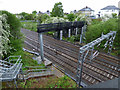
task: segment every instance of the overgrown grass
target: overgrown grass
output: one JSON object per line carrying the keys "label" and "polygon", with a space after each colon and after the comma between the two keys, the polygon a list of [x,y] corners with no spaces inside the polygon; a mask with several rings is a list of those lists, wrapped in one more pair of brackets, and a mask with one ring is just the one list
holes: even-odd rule
{"label": "overgrown grass", "polygon": [[22,26],[22,28],[23,28],[33,31],[37,32],[37,22],[21,22]]}
{"label": "overgrown grass", "polygon": [[[43,78],[35,78],[24,81],[19,81],[17,84],[19,89],[20,88],[27,88],[25,89],[30,88],[77,88],[77,86],[76,82],[72,80],[72,79],[65,75],[64,77],[60,77],[60,78],[54,76]],[[8,84],[12,86],[12,88],[16,88],[14,84],[14,82],[9,82]],[[6,83],[3,83],[2,89],[3,88],[7,88]],[[80,88],[82,88],[81,86]]]}
{"label": "overgrown grass", "polygon": [[54,77],[48,77],[44,79],[43,78],[41,79],[30,79],[26,81],[26,85],[25,86],[25,82],[23,82],[19,83],[19,86],[18,84],[19,88],[76,88],[77,86],[75,82],[70,78],[67,76],[65,76],[60,78]]}
{"label": "overgrown grass", "polygon": [[49,85],[48,83],[47,88],[76,88],[77,85],[76,84],[72,79],[65,75],[64,77],[54,79],[54,81],[53,79],[51,83],[51,80],[48,81]]}
{"label": "overgrown grass", "polygon": [[23,66],[22,66],[24,70],[25,65],[26,66],[45,66],[44,63],[40,64],[37,64],[39,63],[35,60],[33,60],[33,57],[36,57],[34,55],[24,51],[19,51],[13,54],[16,55],[14,56],[21,55],[21,59],[22,59]]}

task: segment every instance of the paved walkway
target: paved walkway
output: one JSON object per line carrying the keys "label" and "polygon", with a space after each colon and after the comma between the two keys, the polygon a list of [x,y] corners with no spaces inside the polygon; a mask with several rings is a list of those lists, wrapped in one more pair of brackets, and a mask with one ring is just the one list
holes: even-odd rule
{"label": "paved walkway", "polygon": [[119,90],[120,90],[120,77],[118,78],[116,78],[112,80],[109,80],[105,82],[97,84],[87,87],[85,88],[119,88]]}

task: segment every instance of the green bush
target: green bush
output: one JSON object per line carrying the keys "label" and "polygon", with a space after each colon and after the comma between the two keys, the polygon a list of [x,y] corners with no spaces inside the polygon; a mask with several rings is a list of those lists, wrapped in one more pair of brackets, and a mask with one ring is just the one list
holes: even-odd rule
{"label": "green bush", "polygon": [[74,21],[76,17],[74,14],[69,14],[68,13],[67,18],[69,21]]}
{"label": "green bush", "polygon": [[118,19],[117,18],[113,18],[111,19],[110,19],[104,22],[100,22],[95,24],[92,24],[87,27],[86,37],[86,41],[84,42],[88,43],[96,39],[101,36],[102,31],[104,35],[105,34],[106,34],[110,32],[111,31],[117,31],[116,37],[114,41],[114,46],[113,47],[117,49],[117,53],[115,54],[119,55],[120,53],[119,54],[120,50],[119,48],[120,44],[119,41],[120,43],[120,30],[118,28]]}
{"label": "green bush", "polygon": [[4,14],[3,16],[0,12],[0,57],[1,59],[3,55],[8,53],[7,52],[7,51],[10,47],[8,45],[9,41],[10,43],[9,39],[10,33],[9,28],[9,24],[7,24],[7,15]]}
{"label": "green bush", "polygon": [[10,26],[10,32],[11,36],[9,37],[10,41],[9,46],[13,47],[9,50],[8,51],[8,56],[15,53],[20,50],[22,50],[22,35],[20,31],[21,27],[21,23],[20,23],[19,19],[17,19],[15,15],[12,14],[7,11],[2,11],[1,10],[2,14],[6,14],[8,16],[7,21],[7,22]]}

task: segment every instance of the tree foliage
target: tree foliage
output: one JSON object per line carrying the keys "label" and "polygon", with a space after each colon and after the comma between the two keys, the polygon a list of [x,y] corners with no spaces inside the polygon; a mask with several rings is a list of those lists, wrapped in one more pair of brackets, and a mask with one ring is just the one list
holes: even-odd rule
{"label": "tree foliage", "polygon": [[23,12],[18,15],[22,15],[22,18],[20,19],[25,20],[25,16],[29,15],[27,14],[29,13]]}
{"label": "tree foliage", "polygon": [[47,18],[43,23],[42,21],[42,24],[55,23],[64,22],[68,22],[69,20],[63,18],[57,17],[49,17],[51,18]]}
{"label": "tree foliage", "polygon": [[38,11],[33,11],[32,14],[36,14],[37,12]]}
{"label": "tree foliage", "polygon": [[46,19],[51,18],[46,14],[38,14],[37,20],[38,19],[40,23],[44,22]]}
{"label": "tree foliage", "polygon": [[62,8],[63,6],[61,2],[57,3],[55,3],[53,10],[52,8],[51,16],[54,17],[63,17],[64,15],[63,9]]}
{"label": "tree foliage", "polygon": [[69,14],[67,15],[67,19],[70,21],[74,21],[76,17],[72,12],[71,14]]}
{"label": "tree foliage", "polygon": [[34,15],[32,14],[28,14],[24,17],[25,19],[26,20],[34,20]]}
{"label": "tree foliage", "polygon": [[92,41],[99,37],[100,37],[102,32],[105,34],[109,33],[111,31],[117,31],[116,37],[114,41],[114,47],[117,51],[117,54],[120,55],[120,36],[119,23],[118,25],[119,19],[115,18],[112,18],[108,20],[107,21],[94,24],[89,25],[87,28],[88,29],[86,33],[86,41],[87,43]]}
{"label": "tree foliage", "polygon": [[35,15],[36,11],[33,11],[32,14],[31,14],[24,12],[20,13],[21,16],[22,14],[22,18],[20,19],[25,20],[34,20],[34,18],[36,15],[36,13]]}
{"label": "tree foliage", "polygon": [[20,31],[21,27],[21,23],[20,23],[19,19],[17,19],[15,15],[12,14],[7,11],[2,11],[2,14],[6,14],[8,18],[7,19],[7,24],[11,25],[10,26],[10,32],[11,36],[9,36],[10,41],[9,46],[10,47],[12,47],[10,51],[9,49],[10,52],[8,52],[9,54],[7,55],[15,53],[17,51],[22,50],[22,43],[21,45],[22,40],[22,36]]}
{"label": "tree foliage", "polygon": [[116,13],[112,13],[112,16],[113,18],[117,18],[117,14]]}
{"label": "tree foliage", "polygon": [[9,28],[10,30],[9,25],[8,23],[7,25],[7,15],[3,14],[4,15],[0,15],[0,58],[4,55],[2,54],[7,54],[7,50],[11,47],[8,46],[9,41],[10,43],[8,36],[9,38],[10,33]]}
{"label": "tree foliage", "polygon": [[85,21],[89,24],[91,24],[91,20],[92,21],[88,16],[85,16],[85,14],[80,14],[76,17],[75,21]]}

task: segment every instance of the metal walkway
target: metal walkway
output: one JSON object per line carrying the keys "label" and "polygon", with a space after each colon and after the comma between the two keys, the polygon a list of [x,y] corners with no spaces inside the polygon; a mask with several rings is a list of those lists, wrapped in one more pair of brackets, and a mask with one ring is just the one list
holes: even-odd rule
{"label": "metal walkway", "polygon": [[119,78],[120,79],[120,77],[118,78],[114,78],[116,79],[106,81],[106,82],[101,83],[90,86],[86,87],[87,88],[119,88],[120,90],[120,84],[119,86],[120,82]]}

